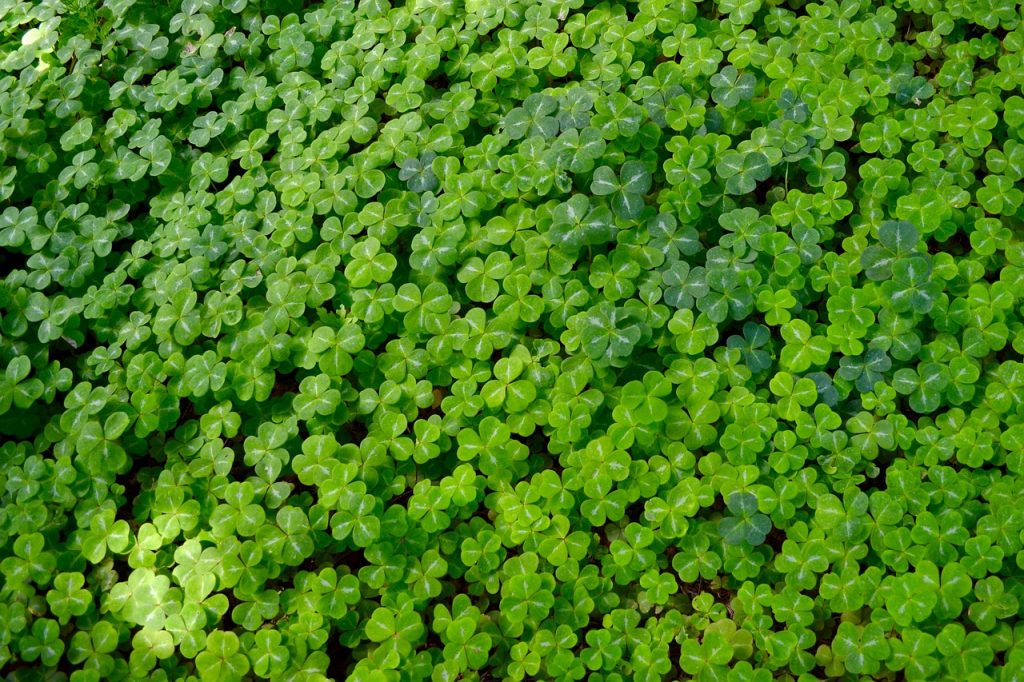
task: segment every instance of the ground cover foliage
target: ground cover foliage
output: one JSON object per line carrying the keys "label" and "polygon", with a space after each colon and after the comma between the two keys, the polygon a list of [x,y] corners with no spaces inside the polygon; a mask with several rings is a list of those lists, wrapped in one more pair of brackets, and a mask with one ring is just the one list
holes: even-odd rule
{"label": "ground cover foliage", "polygon": [[1000,681],[1024,678],[1024,363],[1024,192],[1024,29],[1014,0],[673,1],[373,0],[306,3],[275,1],[2,0],[0,15],[0,669],[10,680],[452,680],[743,681],[845,679]]}

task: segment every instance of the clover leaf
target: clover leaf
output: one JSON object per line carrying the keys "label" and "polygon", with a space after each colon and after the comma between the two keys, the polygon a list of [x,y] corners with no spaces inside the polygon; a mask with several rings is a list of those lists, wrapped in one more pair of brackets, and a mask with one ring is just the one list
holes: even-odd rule
{"label": "clover leaf", "polygon": [[624,219],[637,219],[641,213],[644,205],[643,198],[651,186],[651,175],[640,161],[627,161],[621,168],[617,177],[609,167],[603,166],[596,169],[589,189],[595,196],[610,196],[612,209],[617,217]]}

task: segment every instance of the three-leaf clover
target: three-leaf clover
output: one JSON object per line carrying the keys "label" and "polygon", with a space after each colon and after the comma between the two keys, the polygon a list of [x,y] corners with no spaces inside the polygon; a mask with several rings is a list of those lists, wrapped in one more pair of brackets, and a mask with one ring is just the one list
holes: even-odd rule
{"label": "three-leaf clover", "polygon": [[595,196],[609,196],[612,209],[617,217],[627,220],[637,219],[641,215],[644,205],[644,195],[651,189],[652,177],[643,162],[631,160],[622,165],[617,178],[613,170],[607,166],[602,166],[596,169],[589,189]]}
{"label": "three-leaf clover", "polygon": [[757,497],[751,492],[733,492],[726,498],[727,506],[731,514],[723,518],[719,523],[719,529],[725,542],[732,544],[739,544],[745,542],[754,546],[762,544],[771,529],[771,521],[767,516],[759,512]]}

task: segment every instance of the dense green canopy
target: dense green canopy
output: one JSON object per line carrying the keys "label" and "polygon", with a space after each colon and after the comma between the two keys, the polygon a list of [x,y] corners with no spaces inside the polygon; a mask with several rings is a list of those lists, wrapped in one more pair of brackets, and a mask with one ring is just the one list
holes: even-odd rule
{"label": "dense green canopy", "polygon": [[1024,681],[1024,103],[1024,21],[1015,0],[646,0],[618,3],[583,0],[330,0],[320,3],[279,0],[0,0],[0,673],[11,680],[235,680],[729,682],[888,680]]}

